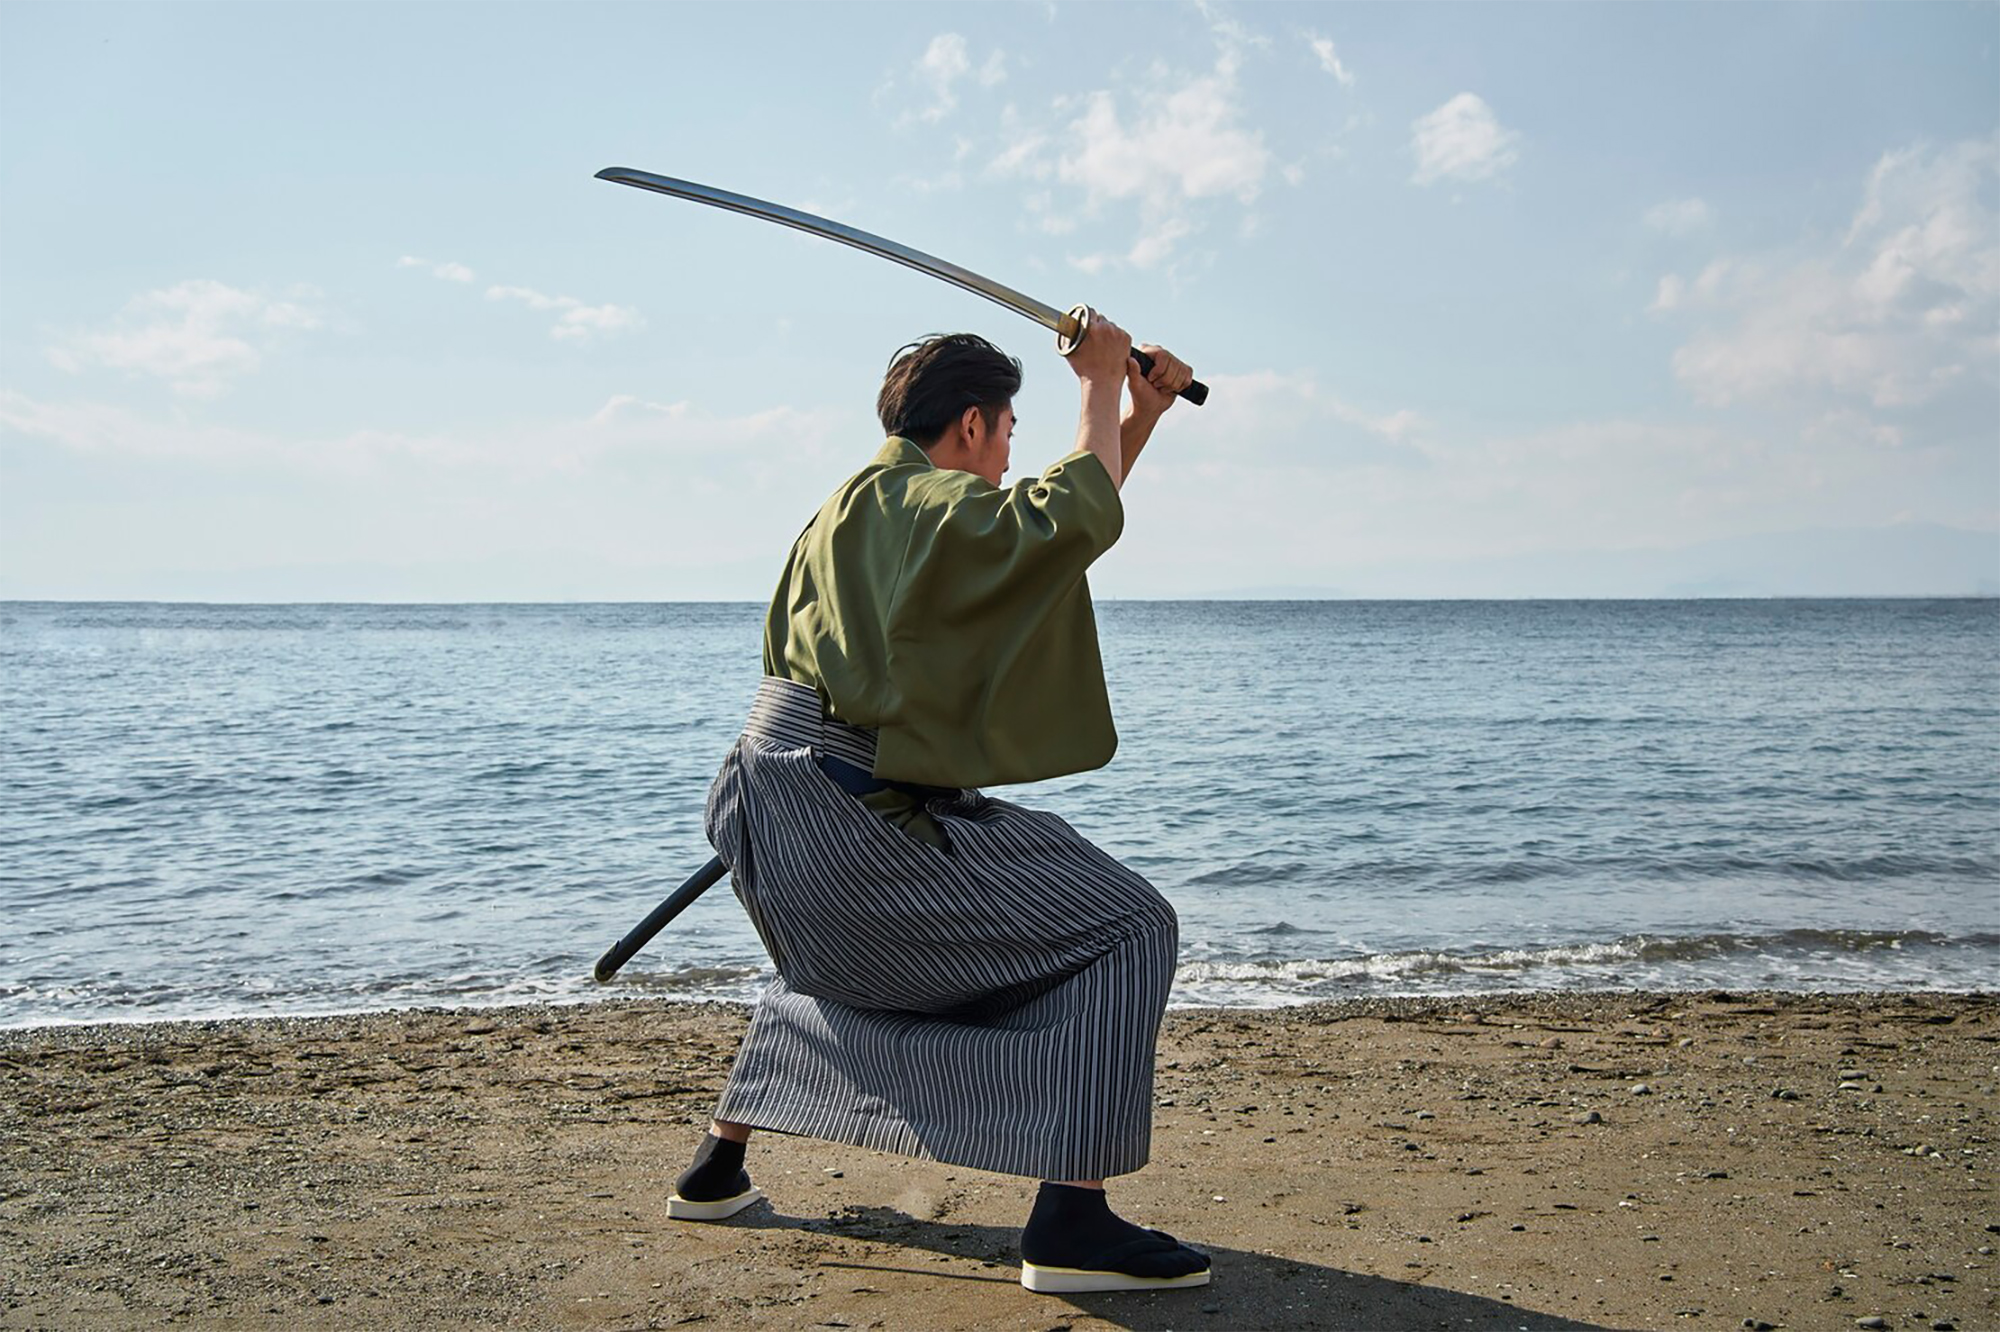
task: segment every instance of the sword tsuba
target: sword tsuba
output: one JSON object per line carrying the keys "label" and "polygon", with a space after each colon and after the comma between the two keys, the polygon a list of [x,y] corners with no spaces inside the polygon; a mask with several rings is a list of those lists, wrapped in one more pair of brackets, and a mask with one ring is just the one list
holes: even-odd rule
{"label": "sword tsuba", "polygon": [[1057,349],[1062,356],[1068,357],[1082,344],[1096,313],[1086,304],[1077,304],[1063,318],[1063,325],[1057,328]]}

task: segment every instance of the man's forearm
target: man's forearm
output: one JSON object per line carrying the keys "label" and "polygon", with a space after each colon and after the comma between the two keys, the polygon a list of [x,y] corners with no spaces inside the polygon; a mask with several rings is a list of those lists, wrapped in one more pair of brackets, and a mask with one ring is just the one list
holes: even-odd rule
{"label": "man's forearm", "polygon": [[1076,449],[1097,455],[1115,485],[1122,487],[1125,471],[1125,454],[1122,426],[1119,415],[1123,384],[1121,380],[1098,381],[1086,379],[1081,382],[1082,399]]}
{"label": "man's forearm", "polygon": [[1121,459],[1123,476],[1128,476],[1136,460],[1148,441],[1161,417],[1128,408],[1119,427]]}

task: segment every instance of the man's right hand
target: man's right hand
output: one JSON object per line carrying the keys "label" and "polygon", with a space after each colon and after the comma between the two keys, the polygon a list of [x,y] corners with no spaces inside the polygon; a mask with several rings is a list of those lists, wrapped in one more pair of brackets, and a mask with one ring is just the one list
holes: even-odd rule
{"label": "man's right hand", "polygon": [[1093,316],[1082,342],[1066,358],[1079,378],[1088,382],[1113,381],[1122,389],[1125,382],[1126,368],[1132,345],[1130,335],[1111,320],[1100,313]]}

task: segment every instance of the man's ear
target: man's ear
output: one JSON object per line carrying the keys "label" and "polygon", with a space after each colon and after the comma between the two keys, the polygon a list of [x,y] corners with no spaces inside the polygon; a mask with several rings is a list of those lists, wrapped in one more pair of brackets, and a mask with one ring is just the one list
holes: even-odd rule
{"label": "man's ear", "polygon": [[968,445],[976,441],[984,428],[984,417],[979,407],[975,405],[967,408],[960,418],[960,430]]}

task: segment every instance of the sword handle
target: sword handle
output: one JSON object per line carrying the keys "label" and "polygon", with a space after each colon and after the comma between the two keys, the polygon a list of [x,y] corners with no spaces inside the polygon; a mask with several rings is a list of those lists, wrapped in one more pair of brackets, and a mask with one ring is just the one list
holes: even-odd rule
{"label": "sword handle", "polygon": [[[1208,397],[1210,388],[1204,383],[1194,379],[1176,395],[1196,406],[1204,405]],[[1134,347],[1131,356],[1138,363],[1142,373],[1149,375],[1153,367],[1153,359],[1146,353]]]}
{"label": "sword handle", "polygon": [[[1060,355],[1069,356],[1086,338],[1095,312],[1088,305],[1079,305],[1072,308],[1064,324],[1064,328],[1073,328],[1073,332],[1058,331],[1057,345]],[[1209,387],[1197,379],[1179,392],[1178,396],[1197,406],[1203,405],[1209,396]],[[1131,358],[1137,362],[1143,374],[1150,374],[1154,363],[1150,356],[1135,346],[1131,352]]]}

